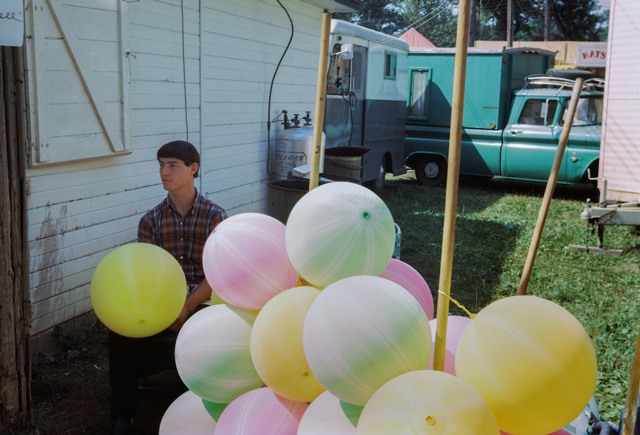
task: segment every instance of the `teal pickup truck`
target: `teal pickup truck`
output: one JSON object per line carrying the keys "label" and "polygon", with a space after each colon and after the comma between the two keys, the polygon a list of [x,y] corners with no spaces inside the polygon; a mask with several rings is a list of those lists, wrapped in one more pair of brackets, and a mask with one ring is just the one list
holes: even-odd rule
{"label": "teal pickup truck", "polygon": [[[569,104],[575,77],[591,74],[584,71],[552,70],[554,52],[524,48],[482,49],[469,48],[467,60],[460,170],[460,174],[546,182],[550,173]],[[405,165],[414,169],[419,182],[425,185],[437,185],[445,180],[449,143],[454,60],[454,49],[426,49],[409,53],[409,95],[407,106],[405,149]],[[557,183],[571,184],[587,181],[589,172],[592,177],[597,175],[599,157],[603,101],[602,80],[590,79],[582,92]]]}

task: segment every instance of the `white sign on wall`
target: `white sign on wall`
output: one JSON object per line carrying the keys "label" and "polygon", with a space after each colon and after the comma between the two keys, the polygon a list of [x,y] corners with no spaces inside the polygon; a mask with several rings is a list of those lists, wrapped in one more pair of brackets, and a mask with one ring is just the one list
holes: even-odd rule
{"label": "white sign on wall", "polygon": [[24,38],[24,13],[23,0],[3,0],[0,4],[0,46],[22,46]]}
{"label": "white sign on wall", "polygon": [[576,66],[581,67],[604,68],[606,65],[607,44],[579,44],[577,49]]}

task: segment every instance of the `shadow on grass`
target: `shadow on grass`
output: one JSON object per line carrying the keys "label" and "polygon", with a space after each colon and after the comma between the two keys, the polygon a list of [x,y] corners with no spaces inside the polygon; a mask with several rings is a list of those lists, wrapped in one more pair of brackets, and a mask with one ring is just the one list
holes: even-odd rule
{"label": "shadow on grass", "polygon": [[[543,198],[546,187],[546,183],[502,179],[498,178],[493,178],[466,176],[461,176],[460,181],[460,187],[468,187],[479,188],[501,194],[527,195],[527,196]],[[599,190],[589,183],[581,183],[572,185],[557,184],[554,189],[553,199],[577,200],[585,202],[590,198],[593,203],[597,203],[599,199]]]}
{"label": "shadow on grass", "polygon": [[[506,194],[498,190],[483,191],[480,196],[476,187],[463,185],[459,190],[458,203],[459,212],[456,218],[455,247],[451,287],[451,296],[472,312],[476,312],[491,302],[503,272],[502,267],[505,260],[514,249],[519,228],[517,225],[470,217],[472,213],[483,211]],[[421,273],[431,288],[433,299],[437,302],[443,233],[445,196],[446,192],[444,187],[428,187],[417,185],[408,178],[390,181],[381,196],[387,204],[396,222],[402,229],[401,260],[409,264]],[[450,309],[451,314],[466,315],[451,302]]]}

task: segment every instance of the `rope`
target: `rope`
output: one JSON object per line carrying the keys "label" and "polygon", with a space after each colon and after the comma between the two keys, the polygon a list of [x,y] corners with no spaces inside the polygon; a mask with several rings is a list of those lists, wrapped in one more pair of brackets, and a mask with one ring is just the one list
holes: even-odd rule
{"label": "rope", "polygon": [[456,300],[449,295],[444,292],[440,290],[437,292],[450,300],[452,302],[459,308],[465,312],[469,317],[469,318],[474,319],[476,315],[472,313],[465,307]]}

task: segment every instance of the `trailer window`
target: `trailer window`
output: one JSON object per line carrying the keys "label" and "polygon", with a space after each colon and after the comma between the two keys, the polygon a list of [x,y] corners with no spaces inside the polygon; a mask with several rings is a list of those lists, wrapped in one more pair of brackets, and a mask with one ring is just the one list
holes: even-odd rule
{"label": "trailer window", "polygon": [[408,116],[426,119],[428,118],[429,96],[429,86],[431,79],[431,70],[411,71],[411,90],[409,111]]}
{"label": "trailer window", "polygon": [[[603,98],[580,98],[577,104],[575,116],[572,125],[587,125],[602,124]],[[563,125],[566,118],[570,100],[566,100],[563,104],[562,109],[562,113],[560,119],[560,125]]]}
{"label": "trailer window", "polygon": [[388,53],[388,51],[385,55],[385,64],[384,79],[391,79],[395,80],[396,76],[397,55],[393,53]]}

